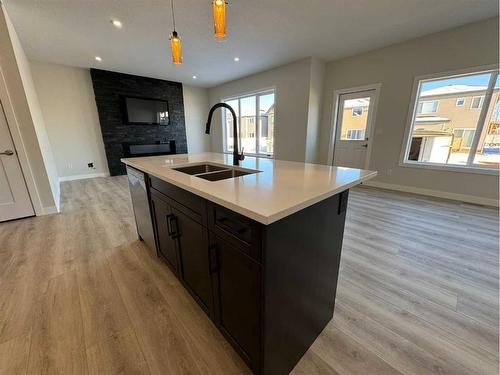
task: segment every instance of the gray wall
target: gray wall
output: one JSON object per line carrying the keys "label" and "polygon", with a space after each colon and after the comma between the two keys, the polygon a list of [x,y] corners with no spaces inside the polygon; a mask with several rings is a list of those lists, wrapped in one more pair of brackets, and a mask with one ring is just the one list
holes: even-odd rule
{"label": "gray wall", "polygon": [[490,200],[498,200],[498,176],[464,172],[423,169],[399,166],[400,156],[410,103],[414,78],[421,75],[444,72],[491,64],[498,64],[499,45],[498,26],[498,18],[494,18],[447,31],[430,35],[356,56],[328,63],[326,73],[321,134],[319,149],[319,161],[326,164],[332,123],[333,91],[339,89],[381,83],[381,88],[375,127],[375,133],[370,168],[378,171],[379,175],[375,181],[379,183],[442,192],[452,198],[453,194],[477,197],[486,202]]}
{"label": "gray wall", "polygon": [[[55,159],[59,177],[63,179],[71,179],[105,175],[109,173],[105,154],[91,79],[89,69],[35,62],[30,62],[36,89],[45,121],[47,131]],[[90,162],[94,163],[94,169],[87,167]]]}
{"label": "gray wall", "polygon": [[185,114],[186,132],[189,153],[209,152],[211,148],[210,141],[210,136],[205,134],[205,126],[209,110],[208,89],[183,85],[184,105]]}
{"label": "gray wall", "polygon": [[[319,60],[308,58],[293,63],[240,79],[209,89],[209,97],[211,106],[225,98],[237,95],[259,91],[275,87],[275,142],[275,159],[301,161],[306,161],[306,141],[308,134],[310,93],[311,87],[311,70],[321,70]],[[213,152],[222,152],[223,148],[222,137],[222,124],[219,110],[214,116],[211,134],[211,147]],[[316,132],[311,131],[310,136],[316,136]],[[310,116],[312,122],[315,116]],[[315,139],[310,143],[316,143]]]}

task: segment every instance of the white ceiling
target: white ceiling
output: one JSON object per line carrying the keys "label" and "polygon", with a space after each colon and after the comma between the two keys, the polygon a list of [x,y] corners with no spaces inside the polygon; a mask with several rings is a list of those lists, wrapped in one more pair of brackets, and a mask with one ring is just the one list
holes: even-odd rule
{"label": "white ceiling", "polygon": [[[175,5],[177,30],[183,41],[183,65],[172,66],[168,39],[172,24],[169,0],[3,0],[27,54],[30,59],[82,67],[93,67],[183,82],[188,84],[208,87],[305,57],[314,56],[329,60],[351,55],[427,34],[498,15],[498,0],[227,0],[228,39],[218,43],[213,37],[210,0],[176,0]],[[110,24],[111,17],[123,21],[123,27],[120,31]],[[97,55],[104,60],[99,63],[93,59]],[[232,60],[236,55],[241,59],[237,64]],[[192,79],[193,74],[199,76],[197,80]]]}

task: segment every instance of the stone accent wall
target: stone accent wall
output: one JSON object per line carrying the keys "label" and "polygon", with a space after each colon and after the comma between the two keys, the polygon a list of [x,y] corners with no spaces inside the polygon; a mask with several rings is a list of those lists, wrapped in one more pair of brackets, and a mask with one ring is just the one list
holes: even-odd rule
{"label": "stone accent wall", "polygon": [[[124,164],[119,161],[123,156],[122,143],[154,143],[158,141],[165,141],[176,140],[177,153],[187,153],[187,144],[184,113],[183,90],[181,83],[119,73],[96,69],[90,70],[105,149],[110,175],[126,174],[126,169]],[[168,101],[170,122],[169,126],[149,125],[127,125],[122,118],[121,101],[121,96],[131,96],[153,98]]]}

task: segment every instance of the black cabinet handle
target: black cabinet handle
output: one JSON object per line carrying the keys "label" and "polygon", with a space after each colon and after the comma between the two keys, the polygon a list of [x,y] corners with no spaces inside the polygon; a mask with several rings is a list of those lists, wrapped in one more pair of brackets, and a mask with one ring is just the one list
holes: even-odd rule
{"label": "black cabinet handle", "polygon": [[210,275],[216,273],[218,270],[218,265],[219,267],[218,260],[217,246],[214,244],[208,246],[209,273]]}
{"label": "black cabinet handle", "polygon": [[173,214],[169,214],[166,216],[167,222],[167,227],[168,235],[172,238],[177,238],[179,235],[177,217]]}

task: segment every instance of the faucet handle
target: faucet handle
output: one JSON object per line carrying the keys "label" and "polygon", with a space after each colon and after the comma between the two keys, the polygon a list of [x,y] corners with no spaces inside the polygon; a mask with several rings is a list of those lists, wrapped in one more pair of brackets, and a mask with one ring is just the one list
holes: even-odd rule
{"label": "faucet handle", "polygon": [[239,160],[243,161],[245,158],[244,151],[244,147],[241,148],[241,153],[239,155]]}

